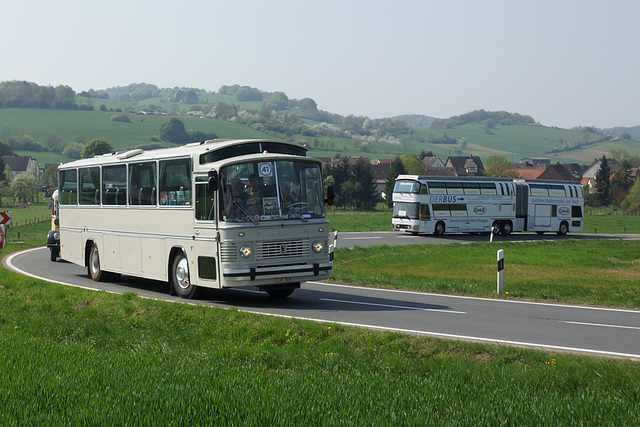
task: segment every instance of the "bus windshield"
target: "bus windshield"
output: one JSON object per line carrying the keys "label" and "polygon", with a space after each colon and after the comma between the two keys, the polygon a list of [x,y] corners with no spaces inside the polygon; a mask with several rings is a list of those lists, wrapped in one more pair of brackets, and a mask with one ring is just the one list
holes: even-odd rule
{"label": "bus windshield", "polygon": [[398,180],[395,184],[393,192],[398,193],[419,193],[420,187],[420,183],[416,181]]}
{"label": "bus windshield", "polygon": [[233,222],[287,220],[301,220],[306,221],[311,218],[325,217],[320,166],[316,163],[307,161],[280,160],[276,161],[258,161],[234,164],[221,168],[221,187],[220,220],[227,222]]}
{"label": "bus windshield", "polygon": [[418,203],[398,202],[394,202],[393,211],[393,218],[418,219],[418,211],[419,205]]}

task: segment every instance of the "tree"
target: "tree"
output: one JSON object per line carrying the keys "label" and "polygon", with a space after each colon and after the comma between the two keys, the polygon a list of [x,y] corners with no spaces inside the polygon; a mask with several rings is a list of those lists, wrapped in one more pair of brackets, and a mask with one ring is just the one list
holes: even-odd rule
{"label": "tree", "polygon": [[54,165],[47,168],[43,173],[40,178],[42,184],[46,186],[58,186],[58,165]]}
{"label": "tree", "polygon": [[630,190],[627,196],[621,204],[622,209],[625,213],[636,214],[640,214],[640,180],[637,180]]}
{"label": "tree", "polygon": [[427,173],[422,163],[419,158],[415,155],[410,155],[402,158],[402,162],[407,174],[416,175],[423,175]]}
{"label": "tree", "polygon": [[188,140],[188,135],[186,131],[184,123],[179,119],[174,117],[163,123],[159,127],[159,135],[161,140],[176,143],[184,143]]}
{"label": "tree", "polygon": [[400,157],[396,157],[391,165],[391,168],[385,182],[385,200],[387,207],[392,207],[393,203],[392,197],[393,189],[395,185],[395,180],[399,175],[407,173],[401,158]]}
{"label": "tree", "polygon": [[81,158],[88,158],[93,157],[97,155],[106,154],[114,151],[109,143],[105,140],[96,138],[89,142],[83,149],[81,154]]}
{"label": "tree", "polygon": [[21,174],[16,176],[12,182],[11,187],[14,199],[18,201],[18,202],[22,201],[25,203],[32,201],[34,201],[34,196],[37,196],[38,187],[36,179],[33,175],[29,174]]}
{"label": "tree", "polygon": [[484,165],[485,167],[484,172],[485,176],[490,177],[515,177],[517,176],[512,169],[512,165],[506,157],[497,155],[491,155],[487,160]]}
{"label": "tree", "polygon": [[68,144],[67,144],[63,150],[62,155],[66,156],[73,159],[80,159],[82,154],[82,151],[85,145],[82,143],[76,142],[72,142]]}
{"label": "tree", "polygon": [[370,210],[374,209],[378,199],[379,193],[375,181],[375,177],[372,170],[370,161],[365,158],[359,158],[353,166],[353,174],[356,185],[354,189],[354,198],[355,206],[359,209],[366,210]]}
{"label": "tree", "polygon": [[598,206],[607,206],[611,204],[612,196],[610,177],[611,177],[611,171],[607,159],[603,154],[599,170],[596,175],[595,180],[595,184],[596,202]]}
{"label": "tree", "polygon": [[56,133],[52,132],[48,132],[44,137],[42,141],[42,144],[49,149],[49,152],[60,152],[60,147],[63,141],[61,137]]}

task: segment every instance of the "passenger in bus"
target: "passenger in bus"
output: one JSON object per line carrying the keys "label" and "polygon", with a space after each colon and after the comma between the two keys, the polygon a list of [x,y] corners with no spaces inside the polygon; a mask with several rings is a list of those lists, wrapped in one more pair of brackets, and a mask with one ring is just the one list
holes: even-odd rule
{"label": "passenger in bus", "polygon": [[258,215],[262,215],[263,211],[262,202],[263,197],[269,197],[274,195],[271,189],[264,185],[260,184],[259,179],[256,174],[251,174],[249,177],[249,182],[247,187],[245,190],[247,208],[250,214],[255,216]]}
{"label": "passenger in bus", "polygon": [[284,208],[285,208],[294,203],[296,203],[297,199],[297,198],[295,194],[291,192],[291,187],[289,183],[284,183],[282,187],[281,188],[281,200],[283,207]]}
{"label": "passenger in bus", "polygon": [[230,189],[227,194],[225,206],[226,214],[227,218],[231,220],[236,219],[243,219],[247,216],[243,211],[246,207],[246,196],[244,192],[244,187],[239,178],[235,178],[232,183]]}

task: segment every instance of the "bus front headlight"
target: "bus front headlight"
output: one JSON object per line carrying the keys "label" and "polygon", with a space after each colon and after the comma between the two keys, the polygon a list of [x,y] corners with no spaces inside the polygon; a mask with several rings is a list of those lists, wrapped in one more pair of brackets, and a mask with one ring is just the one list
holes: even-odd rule
{"label": "bus front headlight", "polygon": [[323,251],[324,246],[322,242],[318,240],[317,240],[313,242],[312,247],[312,248],[315,253],[319,253]]}
{"label": "bus front headlight", "polygon": [[249,257],[251,255],[252,251],[252,250],[251,246],[247,245],[243,245],[240,249],[239,251],[241,256],[245,258]]}

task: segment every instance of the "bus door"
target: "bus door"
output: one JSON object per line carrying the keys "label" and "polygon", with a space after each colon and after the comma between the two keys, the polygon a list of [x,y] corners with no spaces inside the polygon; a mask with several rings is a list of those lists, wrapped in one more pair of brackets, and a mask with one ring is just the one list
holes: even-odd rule
{"label": "bus door", "polygon": [[551,225],[551,221],[552,205],[535,205],[535,214],[534,225],[537,227],[548,227]]}
{"label": "bus door", "polygon": [[219,266],[217,233],[216,218],[216,192],[209,189],[208,180],[208,175],[199,175],[195,177],[194,204],[195,202],[194,233],[194,245],[195,259],[189,261],[193,261],[191,272],[191,281],[194,283],[208,283],[210,286],[215,284],[211,282],[219,282],[220,272]]}

